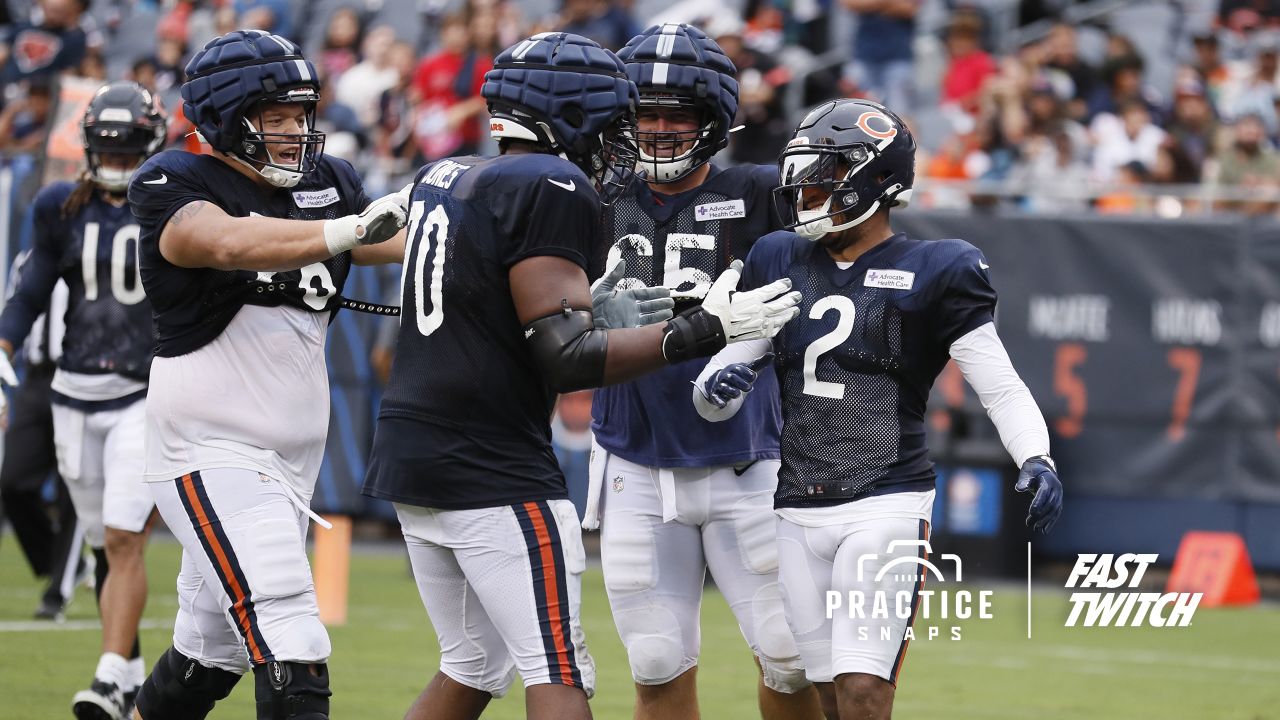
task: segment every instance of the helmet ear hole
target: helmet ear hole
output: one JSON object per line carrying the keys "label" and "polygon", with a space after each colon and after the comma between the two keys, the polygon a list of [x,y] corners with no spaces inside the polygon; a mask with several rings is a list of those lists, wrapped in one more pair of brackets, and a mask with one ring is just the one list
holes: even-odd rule
{"label": "helmet ear hole", "polygon": [[569,105],[561,108],[561,118],[574,129],[581,129],[586,123],[586,116],[581,107],[574,105]]}

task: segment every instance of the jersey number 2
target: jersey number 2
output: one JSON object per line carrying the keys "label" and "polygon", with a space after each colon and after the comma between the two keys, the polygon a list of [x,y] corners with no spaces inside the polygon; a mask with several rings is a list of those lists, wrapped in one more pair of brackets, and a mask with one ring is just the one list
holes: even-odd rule
{"label": "jersey number 2", "polygon": [[838,314],[837,326],[828,333],[814,340],[805,351],[803,366],[803,386],[802,390],[805,394],[836,399],[843,399],[845,392],[845,384],[819,380],[816,377],[816,367],[820,356],[838,347],[848,339],[853,332],[856,309],[852,300],[842,295],[832,295],[823,298],[814,303],[809,313],[809,319],[819,320],[825,316],[829,310],[835,310]]}
{"label": "jersey number 2", "polygon": [[[121,305],[134,305],[145,299],[145,291],[141,281],[138,259],[138,242],[141,228],[136,224],[126,224],[117,231],[112,240],[110,275],[109,279],[112,295]],[[97,300],[99,295],[98,260],[98,251],[100,228],[99,223],[90,222],[85,224],[82,252],[82,269],[86,300],[91,301]],[[131,278],[126,278],[127,262],[131,253],[133,264],[133,272]]]}
{"label": "jersey number 2", "polygon": [[[445,262],[447,258],[446,240],[449,229],[449,218],[443,205],[438,205],[426,214],[426,201],[416,201],[411,204],[401,286],[405,287],[408,274],[412,267],[414,286],[413,303],[417,328],[421,336],[428,337],[443,324],[443,297],[442,288]],[[426,276],[426,260],[434,249],[430,280]],[[425,311],[427,287],[429,288],[430,312]],[[405,319],[402,313],[401,322]]]}

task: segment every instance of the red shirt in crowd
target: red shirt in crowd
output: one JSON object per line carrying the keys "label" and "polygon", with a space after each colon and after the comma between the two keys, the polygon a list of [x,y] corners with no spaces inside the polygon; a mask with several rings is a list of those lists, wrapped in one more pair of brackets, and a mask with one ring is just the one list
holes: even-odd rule
{"label": "red shirt in crowd", "polygon": [[984,51],[978,50],[965,55],[953,58],[944,77],[942,85],[942,101],[948,103],[958,103],[967,110],[976,110],[978,95],[986,78],[996,73],[997,69],[995,61]]}

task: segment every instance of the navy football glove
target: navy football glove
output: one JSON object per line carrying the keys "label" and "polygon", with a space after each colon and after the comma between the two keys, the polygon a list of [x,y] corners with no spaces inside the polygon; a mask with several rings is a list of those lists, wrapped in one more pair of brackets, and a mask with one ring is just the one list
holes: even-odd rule
{"label": "navy football glove", "polygon": [[767,353],[750,363],[736,363],[726,366],[707,379],[702,390],[704,397],[718,408],[723,408],[731,401],[750,391],[760,372],[774,357],[774,353]]}
{"label": "navy football glove", "polygon": [[596,330],[640,327],[670,320],[673,316],[674,301],[671,297],[669,287],[643,287],[619,290],[615,286],[624,276],[626,266],[625,261],[619,261],[614,268],[591,286],[593,322]]}
{"label": "navy football glove", "polygon": [[1036,531],[1047,533],[1057,521],[1063,511],[1063,490],[1053,461],[1050,457],[1042,455],[1028,459],[1022,466],[1015,488],[1019,492],[1035,492],[1034,497],[1031,503],[1026,521],[1027,526]]}

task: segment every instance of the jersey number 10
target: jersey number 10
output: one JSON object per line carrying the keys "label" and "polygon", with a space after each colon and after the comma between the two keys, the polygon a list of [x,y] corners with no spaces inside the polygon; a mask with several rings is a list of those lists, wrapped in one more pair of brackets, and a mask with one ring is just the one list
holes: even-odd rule
{"label": "jersey number 10", "polygon": [[[109,283],[112,295],[121,305],[133,305],[142,301],[146,296],[140,277],[138,257],[138,242],[141,228],[136,224],[128,224],[121,227],[112,239]],[[98,222],[85,223],[82,253],[82,268],[85,299],[90,302],[99,298],[99,271],[98,252],[100,227]],[[127,277],[127,260],[132,259],[133,273]]]}

